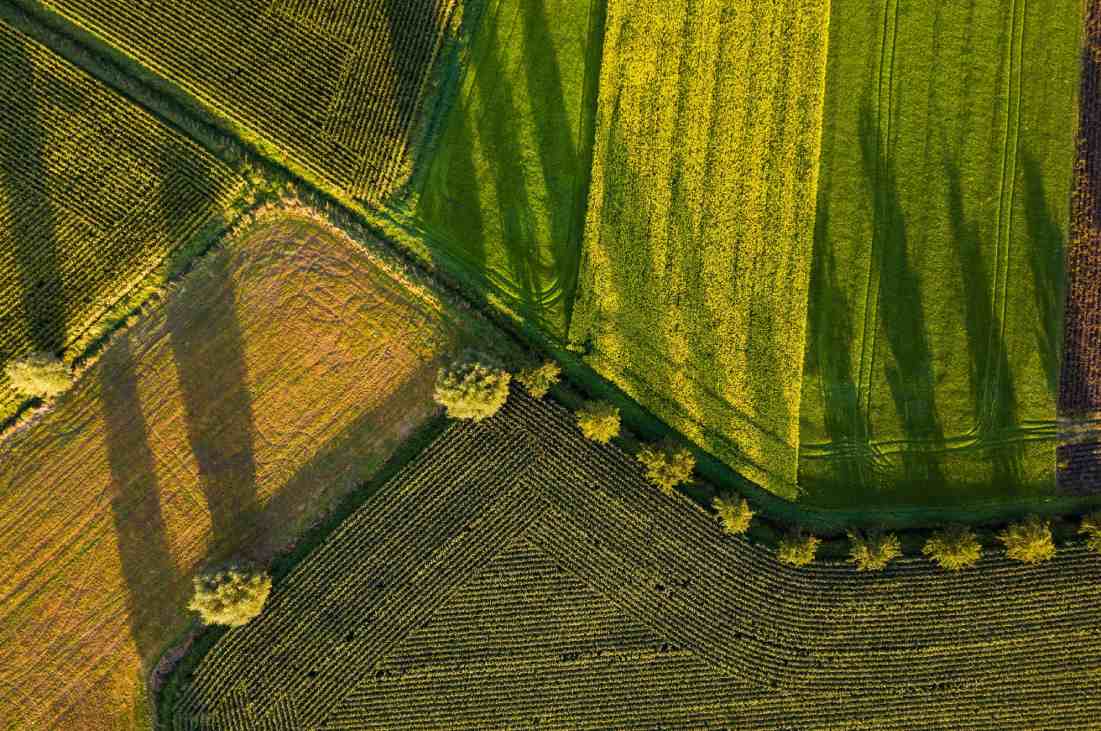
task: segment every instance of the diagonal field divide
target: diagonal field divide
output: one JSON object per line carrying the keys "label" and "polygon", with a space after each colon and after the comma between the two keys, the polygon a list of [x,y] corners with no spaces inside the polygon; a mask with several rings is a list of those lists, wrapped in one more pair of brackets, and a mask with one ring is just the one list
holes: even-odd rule
{"label": "diagonal field divide", "polygon": [[[1061,252],[1068,224],[1081,13],[1072,0],[976,1],[949,6],[931,2],[833,6],[814,260],[833,264],[832,277],[812,284],[808,317],[817,339],[808,340],[801,418],[799,476],[806,503],[822,507],[866,506],[981,506],[1054,495],[1056,416],[1053,355],[1058,349],[1062,269],[1052,252]],[[845,368],[814,353],[825,334],[851,342],[855,362]]]}
{"label": "diagonal field divide", "polygon": [[[681,495],[664,495],[646,482],[637,463],[616,447],[596,445],[577,432],[571,412],[514,390],[504,411],[480,424],[455,424],[366,503],[276,588],[264,614],[248,626],[228,632],[200,662],[173,719],[177,729],[381,728],[447,720],[454,729],[522,725],[539,715],[551,727],[595,728],[623,724],[651,725],[662,715],[694,712],[720,725],[764,727],[838,727],[850,724],[1003,729],[1008,724],[1075,726],[1101,709],[1101,699],[1092,694],[1098,638],[1091,628],[1101,620],[1100,562],[1083,547],[1065,547],[1051,563],[1029,566],[988,555],[974,570],[951,575],[920,559],[902,558],[881,574],[865,574],[841,563],[796,569],[780,565],[769,550],[724,534],[712,516]],[[698,695],[675,693],[683,708],[635,704],[634,695],[605,676],[614,645],[588,657],[547,658],[542,644],[514,646],[506,660],[452,654],[447,621],[435,635],[441,652],[431,651],[432,618],[444,614],[495,625],[506,618],[450,609],[475,581],[525,544],[535,572],[565,571],[561,580],[615,608],[625,625],[644,628],[623,634],[629,672],[668,678],[661,651],[638,653],[636,641],[660,642],[684,664],[676,682],[689,686],[697,679],[714,690],[701,712]],[[581,676],[606,691],[599,718],[561,715],[567,696],[541,695],[543,706],[523,694],[490,693],[498,707],[481,707],[483,680],[500,676],[509,663],[521,675],[538,670],[548,688]],[[494,591],[527,592],[524,581],[491,582]],[[525,621],[556,621],[556,612],[524,612]],[[507,594],[486,599],[486,606],[519,607]],[[452,678],[457,685],[441,697],[433,677]],[[377,693],[398,705],[389,712],[378,707]],[[464,638],[479,633],[478,624],[457,628]],[[402,649],[415,632],[415,648]],[[461,692],[467,682],[478,692]]]}

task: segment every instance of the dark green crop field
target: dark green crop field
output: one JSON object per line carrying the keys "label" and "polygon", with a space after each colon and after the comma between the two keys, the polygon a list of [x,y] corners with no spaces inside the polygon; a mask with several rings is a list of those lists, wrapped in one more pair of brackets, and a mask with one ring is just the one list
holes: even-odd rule
{"label": "dark green crop field", "polygon": [[1063,249],[1069,228],[1082,9],[1078,0],[976,0],[953,4],[892,2],[882,4],[835,3],[832,12],[800,432],[800,481],[806,501],[823,506],[957,505],[1040,497],[1054,493],[1056,408],[1063,300]]}

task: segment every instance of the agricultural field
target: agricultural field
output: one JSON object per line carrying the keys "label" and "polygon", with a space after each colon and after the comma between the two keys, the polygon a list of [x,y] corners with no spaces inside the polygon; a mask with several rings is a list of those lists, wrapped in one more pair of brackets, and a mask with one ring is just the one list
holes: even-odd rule
{"label": "agricultural field", "polygon": [[1079,0],[1047,0],[1032,3],[978,0],[967,3],[833,4],[830,21],[830,40],[801,421],[799,478],[806,502],[829,507],[977,504],[1050,495],[1055,491],[1056,422],[1063,305],[1063,253],[1069,226],[1082,20]]}
{"label": "agricultural field", "polygon": [[0,111],[0,424],[13,416],[22,401],[8,386],[2,365],[35,350],[77,355],[104,313],[135,289],[174,250],[211,222],[218,222],[243,185],[234,173],[191,141],[14,28],[0,21],[0,95],[6,100]]}
{"label": "agricultural field", "polygon": [[194,2],[133,3],[122,0],[18,0],[33,10],[46,10],[104,42],[183,90],[247,141],[310,178],[350,198],[379,203],[407,181],[411,168],[410,149],[416,135],[419,115],[433,65],[452,26],[459,0],[198,0]]}
{"label": "agricultural field", "polygon": [[772,0],[738,8],[716,0],[685,3],[672,13],[666,3],[611,0],[608,5],[583,258],[569,339],[588,348],[587,363],[664,421],[754,481],[787,498],[795,495],[804,342],[815,198],[830,3]]}
{"label": "agricultural field", "polygon": [[452,271],[463,271],[480,291],[491,290],[517,312],[564,338],[577,275],[589,165],[604,3],[600,0],[490,0],[484,3],[467,3],[465,19],[469,26],[463,76],[422,180],[415,187],[415,200],[409,205],[417,226],[430,239],[432,256],[448,262]]}
{"label": "agricultural field", "polygon": [[74,729],[145,728],[151,717],[146,681],[159,656],[188,630],[192,620],[186,609],[193,573],[207,562],[240,554],[265,563],[352,488],[361,485],[415,429],[437,412],[430,396],[437,366],[462,346],[487,338],[471,316],[449,306],[424,283],[411,279],[373,252],[301,211],[266,212],[234,241],[203,258],[162,303],[117,336],[54,408],[0,442],[0,728]]}
{"label": "agricultural field", "polygon": [[713,517],[679,494],[663,494],[646,482],[636,461],[620,450],[583,439],[570,412],[514,390],[505,409],[483,423],[456,422],[371,498],[277,585],[265,611],[248,626],[227,631],[191,671],[171,710],[172,729],[259,729],[507,728],[511,727],[602,728],[1086,728],[1101,709],[1096,687],[1101,561],[1082,547],[1066,547],[1049,563],[1028,566],[991,554],[970,571],[950,575],[922,559],[903,558],[882,574],[864,574],[839,563],[792,570],[776,562],[771,550],[722,533]]}

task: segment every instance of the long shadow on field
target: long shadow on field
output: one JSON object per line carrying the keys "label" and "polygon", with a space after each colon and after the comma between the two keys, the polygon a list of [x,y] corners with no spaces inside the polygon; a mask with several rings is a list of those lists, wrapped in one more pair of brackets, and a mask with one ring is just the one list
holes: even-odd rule
{"label": "long shadow on field", "polygon": [[857,384],[853,372],[853,325],[851,308],[837,278],[837,267],[834,253],[827,238],[829,227],[828,194],[820,189],[809,287],[807,375],[816,374],[823,390],[824,426],[830,442],[831,453],[829,460],[834,479],[839,483],[856,489],[872,485],[872,468],[867,417],[860,403]]}
{"label": "long shadow on field", "polygon": [[[39,113],[39,99],[49,99],[35,79],[33,62],[24,49],[8,36],[0,42],[0,73],[9,92],[9,114],[0,115],[0,185],[10,208],[9,231],[0,230],[0,246],[10,247],[23,291],[22,302],[30,346],[39,351],[60,353],[65,343],[65,297],[59,264],[55,231],[57,224],[48,186],[49,176],[45,160],[46,143],[42,131],[44,126]],[[19,354],[0,349],[0,362]]]}
{"label": "long shadow on field", "polygon": [[905,481],[914,486],[925,484],[942,485],[944,480],[937,455],[929,452],[943,445],[944,436],[937,415],[934,387],[933,357],[926,330],[920,276],[910,263],[907,241],[907,228],[892,161],[879,148],[880,122],[866,104],[861,111],[860,140],[865,172],[875,196],[875,222],[873,256],[878,265],[878,318],[886,335],[891,358],[885,363],[886,379],[908,444],[899,445]]}
{"label": "long shadow on field", "polygon": [[1022,156],[1026,194],[1026,216],[1028,231],[1029,262],[1033,276],[1037,312],[1041,321],[1036,326],[1037,346],[1041,355],[1049,390],[1054,398],[1058,395],[1064,300],[1064,264],[1065,236],[1062,228],[1051,212],[1046,195],[1043,171],[1038,161],[1027,151]]}
{"label": "long shadow on field", "polygon": [[388,102],[397,107],[397,115],[392,133],[404,136],[403,143],[409,143],[422,85],[433,50],[434,43],[425,43],[426,38],[437,38],[440,32],[440,6],[446,4],[440,0],[383,0],[382,6],[390,36],[390,63],[393,73],[395,92]]}
{"label": "long shadow on field", "polygon": [[[189,278],[188,285],[206,288],[210,297],[170,297],[166,304],[167,326],[186,416],[189,441],[198,466],[200,483],[211,514],[215,551],[222,541],[231,540],[255,524],[258,514],[253,436],[254,426],[243,347],[243,340],[236,314],[235,291],[228,252],[213,252]],[[185,215],[187,204],[169,182],[176,163],[167,149],[162,158],[161,212],[166,229]]]}
{"label": "long shadow on field", "polygon": [[1001,489],[1011,489],[1021,483],[1022,450],[1016,442],[1001,443],[1017,427],[1017,401],[1005,342],[1002,322],[995,310],[992,294],[992,277],[984,261],[980,228],[976,222],[966,222],[961,173],[956,165],[949,163],[946,170],[949,187],[948,206],[966,299],[965,323],[971,366],[970,380],[979,444],[988,445],[987,457],[992,462],[994,483]]}
{"label": "long shadow on field", "polygon": [[123,333],[104,353],[98,368],[108,461],[112,479],[111,505],[122,572],[127,588],[131,632],[142,661],[152,660],[159,651],[164,631],[157,610],[169,600],[174,608],[187,591],[186,583],[178,571],[168,543],[160,504],[156,462],[148,441],[148,428],[142,413],[129,335]]}

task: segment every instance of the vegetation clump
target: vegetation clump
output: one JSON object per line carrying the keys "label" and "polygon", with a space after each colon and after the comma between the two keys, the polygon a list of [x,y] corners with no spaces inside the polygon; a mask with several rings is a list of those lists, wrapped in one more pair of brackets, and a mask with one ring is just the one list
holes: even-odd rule
{"label": "vegetation clump", "polygon": [[998,534],[999,540],[1005,545],[1008,558],[1027,563],[1035,563],[1045,561],[1055,557],[1055,547],[1050,528],[1050,523],[1036,516],[1031,516],[1022,522],[1011,524]]}
{"label": "vegetation clump", "polygon": [[272,582],[267,572],[247,566],[232,566],[199,575],[194,578],[195,593],[188,607],[199,614],[204,623],[210,625],[215,624],[236,627],[244,625],[259,615],[270,593]]}
{"label": "vegetation clump", "polygon": [[553,361],[546,361],[542,365],[521,371],[516,376],[517,381],[522,384],[531,396],[538,399],[546,395],[552,386],[560,380],[561,370],[558,364]]}
{"label": "vegetation clump", "polygon": [[457,419],[469,419],[475,421],[480,421],[496,414],[505,403],[508,396],[508,388],[511,377],[508,372],[487,366],[475,361],[465,361],[439,371],[435,387],[434,400],[445,408],[449,417]]}
{"label": "vegetation clump", "polygon": [[805,533],[801,530],[797,529],[791,531],[782,538],[778,546],[777,557],[781,562],[798,567],[809,565],[814,559],[821,541],[815,536]]}
{"label": "vegetation clump", "polygon": [[942,568],[953,571],[957,571],[974,565],[982,557],[982,547],[973,531],[965,526],[955,525],[935,532],[926,542],[921,552],[934,561]]}
{"label": "vegetation clump", "polygon": [[5,371],[8,381],[17,392],[28,398],[50,398],[67,390],[73,384],[73,374],[67,365],[60,359],[48,353],[36,352],[11,362],[6,366]]}
{"label": "vegetation clump", "polygon": [[732,535],[743,534],[747,531],[751,523],[754,513],[745,499],[731,494],[726,494],[714,498],[712,504],[717,513],[725,532]]}
{"label": "vegetation clump", "polygon": [[620,413],[618,407],[605,402],[593,402],[585,405],[577,414],[577,423],[584,436],[591,440],[601,443],[607,443],[619,434],[621,425]]}
{"label": "vegetation clump", "polygon": [[1078,532],[1086,536],[1086,543],[1089,549],[1097,553],[1101,554],[1101,512],[1096,512],[1083,517]]}
{"label": "vegetation clump", "polygon": [[638,461],[645,467],[647,479],[667,493],[671,493],[676,486],[689,481],[695,466],[695,457],[688,448],[670,443],[665,443],[658,445],[646,445],[637,454]]}
{"label": "vegetation clump", "polygon": [[901,555],[901,544],[899,538],[895,534],[876,531],[863,532],[857,531],[849,531],[848,536],[850,543],[850,561],[856,565],[858,571],[879,571],[884,569],[890,561]]}

